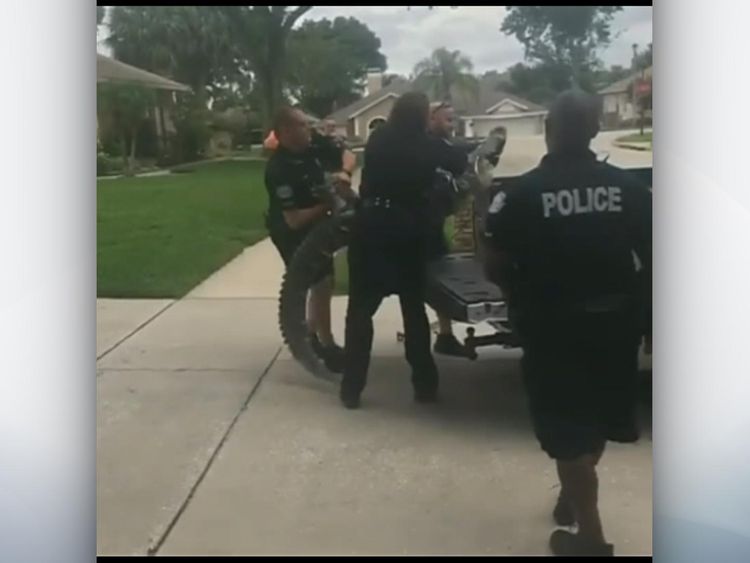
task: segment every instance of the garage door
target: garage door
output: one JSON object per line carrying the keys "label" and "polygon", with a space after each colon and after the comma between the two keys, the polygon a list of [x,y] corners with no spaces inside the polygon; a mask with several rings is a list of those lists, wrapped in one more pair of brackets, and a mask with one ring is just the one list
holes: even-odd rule
{"label": "garage door", "polygon": [[505,127],[509,136],[517,136],[538,135],[542,133],[542,118],[538,115],[525,118],[475,120],[474,125],[474,129],[475,135],[483,137],[488,135],[490,131],[496,127],[501,126]]}

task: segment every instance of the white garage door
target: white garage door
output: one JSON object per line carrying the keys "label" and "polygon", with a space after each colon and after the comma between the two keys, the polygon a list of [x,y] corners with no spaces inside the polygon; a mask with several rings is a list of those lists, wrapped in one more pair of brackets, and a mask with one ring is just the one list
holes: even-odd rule
{"label": "white garage door", "polygon": [[509,136],[518,136],[537,135],[542,134],[543,130],[542,124],[543,120],[543,116],[532,116],[528,117],[524,117],[505,119],[501,118],[495,119],[480,120],[478,119],[474,121],[474,132],[475,136],[484,137],[488,135],[490,131],[496,127],[501,126],[505,127]]}

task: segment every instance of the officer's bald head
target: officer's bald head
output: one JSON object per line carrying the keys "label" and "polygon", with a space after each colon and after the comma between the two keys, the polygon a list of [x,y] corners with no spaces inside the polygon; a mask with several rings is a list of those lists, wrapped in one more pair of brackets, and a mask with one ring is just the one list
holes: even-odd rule
{"label": "officer's bald head", "polygon": [[578,90],[569,90],[557,96],[550,108],[546,122],[546,139],[548,150],[552,152],[573,152],[587,149],[591,141],[599,132],[599,123],[600,103],[597,97]]}

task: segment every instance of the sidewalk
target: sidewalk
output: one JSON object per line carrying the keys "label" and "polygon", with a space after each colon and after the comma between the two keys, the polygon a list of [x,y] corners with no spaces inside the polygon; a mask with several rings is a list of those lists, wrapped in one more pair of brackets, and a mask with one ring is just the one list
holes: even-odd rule
{"label": "sidewalk", "polygon": [[191,299],[206,298],[278,298],[284,271],[284,264],[270,238],[267,238],[247,248],[238,256],[211,276],[189,293],[187,297]]}

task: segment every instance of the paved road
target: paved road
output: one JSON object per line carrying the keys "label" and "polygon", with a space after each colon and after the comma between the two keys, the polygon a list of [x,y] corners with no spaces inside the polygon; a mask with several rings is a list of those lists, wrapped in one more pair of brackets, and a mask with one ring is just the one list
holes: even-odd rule
{"label": "paved road", "polygon": [[[496,176],[505,176],[521,174],[536,166],[546,151],[544,140],[542,136],[529,136],[525,137],[510,137],[507,142],[503,154],[496,170]],[[652,153],[647,151],[637,151],[616,147],[613,143],[619,137],[628,134],[633,131],[601,132],[592,143],[592,149],[601,157],[609,155],[608,161],[615,165],[627,168],[652,166],[653,160]]]}

